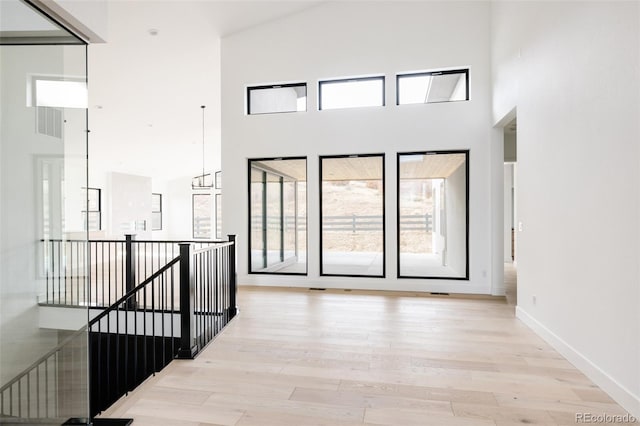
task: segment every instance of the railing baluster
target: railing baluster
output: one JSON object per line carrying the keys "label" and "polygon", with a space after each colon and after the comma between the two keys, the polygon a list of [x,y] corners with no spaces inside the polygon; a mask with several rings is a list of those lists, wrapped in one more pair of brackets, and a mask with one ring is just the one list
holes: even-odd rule
{"label": "railing baluster", "polygon": [[[172,354],[174,357],[176,353],[175,349],[174,328],[175,324],[174,323],[175,301],[175,278],[174,280],[175,272],[173,266],[171,269],[170,282],[171,280],[171,308],[170,313],[171,317],[171,336]],[[173,246],[172,249],[173,251]]]}
{"label": "railing baluster", "polygon": [[[123,293],[123,295],[132,290],[135,286],[135,262],[134,261],[136,257],[135,252],[136,252],[135,245],[133,241],[134,235],[128,234],[126,236],[126,287]],[[135,296],[132,296],[127,302],[127,309],[135,308]],[[138,266],[139,264],[139,258],[138,259]]]}
{"label": "railing baluster", "polygon": [[27,404],[27,417],[30,418],[31,416],[31,403],[30,380],[30,374],[27,374],[26,378],[27,380],[27,396],[26,400]]}
{"label": "railing baluster", "polygon": [[143,344],[143,359],[144,371],[145,376],[148,372],[148,362],[147,341],[146,337],[147,329],[147,317],[146,313],[147,303],[147,288],[143,288],[143,330],[144,328],[143,337],[144,335]]}
{"label": "railing baluster", "polygon": [[49,391],[49,379],[48,364],[49,362],[48,357],[45,361],[44,365],[45,371],[45,416],[48,417],[49,415],[49,403],[48,405],[49,397],[48,399]]}
{"label": "railing baluster", "polygon": [[122,394],[122,389],[120,377],[120,305],[117,305],[115,309],[116,317],[116,330],[115,337],[116,341],[115,360],[115,365],[116,373],[115,371],[116,389],[118,390],[118,394]]}
{"label": "railing baluster", "polygon": [[[110,301],[105,302],[105,287],[108,286],[110,290],[111,283],[108,280],[105,286],[105,260],[104,245],[103,241],[101,244],[101,270],[100,279],[102,291],[101,304],[99,305],[105,307],[110,305]],[[97,289],[98,281],[96,279],[96,294],[98,293]],[[97,243],[96,248],[97,250]],[[97,304],[97,299],[96,302]]]}
{"label": "railing baluster", "polygon": [[59,400],[59,396],[57,391],[58,387],[59,361],[59,352],[55,352],[53,358],[54,358],[53,363],[54,367],[53,388],[54,403],[53,408],[55,417],[59,415],[59,406],[58,402]]}
{"label": "railing baluster", "polygon": [[[152,317],[152,330],[151,335],[152,339],[153,361],[153,367],[152,371],[154,376],[157,370],[156,355],[156,345],[155,334],[156,336],[155,327],[155,319],[156,315],[155,308],[155,280],[151,282],[151,301],[152,305],[151,309]],[[146,340],[146,335],[145,338]]]}
{"label": "railing baluster", "polygon": [[160,300],[160,310],[162,323],[161,324],[162,361],[162,366],[166,365],[165,356],[165,342],[166,338],[165,331],[165,321],[166,303],[165,305],[166,300],[165,295],[166,295],[165,286],[165,278],[163,274],[160,278],[160,293],[161,291]]}
{"label": "railing baluster", "polygon": [[128,340],[129,330],[128,326],[129,308],[129,303],[132,297],[129,297],[125,302],[124,310],[125,316],[124,341],[124,371],[125,387],[126,391],[125,395],[128,395],[128,391],[131,389],[129,385],[130,379],[128,363],[129,352],[128,347]]}

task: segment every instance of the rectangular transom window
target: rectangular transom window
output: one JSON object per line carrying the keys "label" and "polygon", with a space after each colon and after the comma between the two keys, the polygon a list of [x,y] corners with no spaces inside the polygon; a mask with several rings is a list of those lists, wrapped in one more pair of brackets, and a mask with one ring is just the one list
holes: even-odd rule
{"label": "rectangular transom window", "polygon": [[469,100],[469,88],[468,69],[461,70],[452,70],[427,72],[397,75],[397,105],[446,102]]}
{"label": "rectangular transom window", "polygon": [[306,83],[297,83],[293,84],[288,84],[247,87],[247,110],[249,115],[276,113],[299,112],[303,112],[307,110],[307,87]]}
{"label": "rectangular transom window", "polygon": [[320,156],[320,168],[321,188],[320,199],[321,221],[321,275],[376,277],[385,277],[385,263],[384,168],[384,154],[372,154],[368,155],[338,156]]}
{"label": "rectangular transom window", "polygon": [[469,216],[468,205],[469,195],[468,188],[469,176],[468,161],[469,151],[439,151],[430,152],[398,153],[398,274],[399,278],[425,278],[468,279],[469,260],[468,237],[468,222]]}
{"label": "rectangular transom window", "polygon": [[319,81],[319,110],[376,106],[384,106],[385,79],[383,75],[378,77],[355,78],[351,78],[336,80]]}

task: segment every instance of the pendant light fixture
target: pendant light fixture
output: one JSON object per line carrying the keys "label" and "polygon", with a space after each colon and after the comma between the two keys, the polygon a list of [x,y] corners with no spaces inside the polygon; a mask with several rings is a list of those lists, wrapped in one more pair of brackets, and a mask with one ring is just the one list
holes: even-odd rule
{"label": "pendant light fixture", "polygon": [[192,190],[209,190],[213,188],[213,181],[212,177],[210,173],[205,174],[205,111],[206,105],[201,105],[202,113],[202,174],[197,176],[192,179]]}

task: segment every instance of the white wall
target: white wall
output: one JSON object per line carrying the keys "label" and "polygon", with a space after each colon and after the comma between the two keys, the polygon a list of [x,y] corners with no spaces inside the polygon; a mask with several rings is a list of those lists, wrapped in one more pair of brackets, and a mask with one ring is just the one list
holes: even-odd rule
{"label": "white wall", "polygon": [[494,118],[495,122],[517,105],[518,145],[517,211],[524,228],[518,235],[518,316],[550,342],[636,417],[640,417],[640,349],[639,198],[640,86],[640,4],[636,2],[501,2],[494,4],[492,15],[494,91]]}
{"label": "white wall", "polygon": [[108,177],[106,188],[106,208],[109,220],[105,231],[108,238],[123,239],[125,234],[135,234],[137,240],[151,240],[151,208],[152,180],[148,177],[131,175],[119,173],[110,173]]}
{"label": "white wall", "polygon": [[[326,4],[222,39],[222,104],[224,180],[223,204],[224,232],[239,235],[239,281],[243,284],[339,287],[482,293],[490,293],[492,276],[491,257],[492,225],[490,215],[492,195],[490,165],[490,36],[488,3],[468,2],[338,2]],[[470,281],[396,279],[396,175],[395,154],[405,150],[471,149]],[[318,155],[376,153],[386,153],[386,256],[387,279],[369,279],[319,277],[319,256]],[[309,194],[309,278],[255,275],[247,275],[247,158],[289,156],[305,154],[308,158]],[[471,102],[422,105],[395,106],[395,72],[469,66],[470,72]],[[386,76],[387,107],[343,110],[317,111],[317,79],[381,73]],[[308,81],[308,111],[303,113],[248,116],[244,114],[246,85],[288,81]],[[501,247],[502,229],[500,225],[498,236]]]}
{"label": "white wall", "polygon": [[171,180],[167,185],[166,219],[169,225],[168,230],[170,239],[193,240],[192,229],[192,200],[191,179],[189,178]]}

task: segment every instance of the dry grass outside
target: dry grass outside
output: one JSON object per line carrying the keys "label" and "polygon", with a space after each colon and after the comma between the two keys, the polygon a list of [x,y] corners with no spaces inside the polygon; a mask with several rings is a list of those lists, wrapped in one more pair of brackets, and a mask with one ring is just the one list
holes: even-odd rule
{"label": "dry grass outside", "polygon": [[[322,237],[323,250],[331,252],[381,252],[384,244],[381,221],[379,226],[367,225],[375,229],[366,230],[359,224],[365,220],[361,216],[376,216],[383,217],[383,194],[381,181],[327,181],[322,184],[323,223],[324,231]],[[433,205],[431,185],[422,181],[403,183],[402,190],[411,196],[401,200],[401,216],[417,216],[432,215]],[[432,253],[432,232],[425,227],[422,229],[403,230],[400,234],[400,252],[405,253]],[[274,222],[278,218],[272,214],[280,212],[279,199],[271,198],[268,201],[267,210],[270,214],[267,239],[267,250],[280,250],[280,227]],[[353,217],[357,217],[356,231],[331,229],[338,226],[335,217]],[[254,222],[252,233],[252,248],[262,248],[262,232],[259,228],[260,224]],[[285,227],[284,238],[285,250],[291,250],[295,245],[295,235],[289,225]],[[284,207],[285,215],[294,215],[293,195],[288,194]],[[299,250],[306,250],[306,231],[298,231]],[[305,218],[306,210],[302,202],[299,206],[298,217]],[[251,211],[259,211],[260,198],[256,197]],[[301,185],[299,199],[306,199],[305,187]],[[341,228],[348,227],[349,219],[341,219]],[[421,224],[413,224],[406,227],[421,228]]]}

